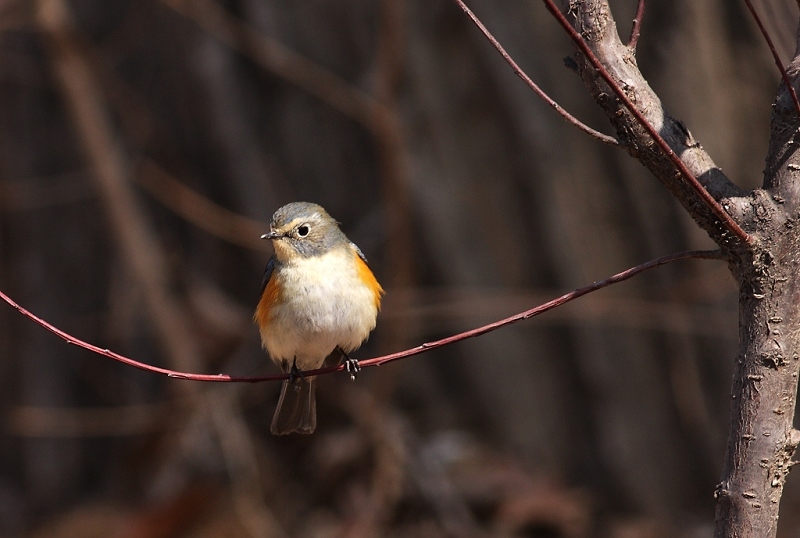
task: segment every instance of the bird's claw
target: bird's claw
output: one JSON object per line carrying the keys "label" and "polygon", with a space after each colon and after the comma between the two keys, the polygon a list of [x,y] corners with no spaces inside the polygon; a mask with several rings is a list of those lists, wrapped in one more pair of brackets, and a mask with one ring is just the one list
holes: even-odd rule
{"label": "bird's claw", "polygon": [[359,372],[361,371],[361,367],[358,360],[347,356],[344,362],[347,371],[350,375],[351,380],[355,381]]}
{"label": "bird's claw", "polygon": [[299,379],[304,379],[303,371],[298,368],[296,364],[296,359],[293,363],[291,368],[289,372],[289,379],[288,377],[289,384],[294,384]]}

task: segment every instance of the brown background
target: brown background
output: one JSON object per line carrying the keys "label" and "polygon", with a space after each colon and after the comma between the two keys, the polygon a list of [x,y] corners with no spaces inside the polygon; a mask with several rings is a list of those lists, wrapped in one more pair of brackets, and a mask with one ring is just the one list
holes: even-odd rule
{"label": "brown background", "polygon": [[[0,289],[52,324],[95,344],[158,366],[247,375],[274,373],[250,322],[269,249],[257,240],[274,209],[289,201],[308,200],[324,205],[365,253],[388,292],[376,332],[356,356],[364,358],[399,350],[503,317],[651,258],[712,244],[652,177],[623,151],[604,146],[568,125],[530,92],[449,0],[341,0],[275,1],[81,0],[67,3],[74,25],[65,41],[48,37],[43,20],[61,3],[0,1]],[[479,535],[652,537],[709,536],[727,426],[727,406],[736,340],[736,289],[720,261],[687,261],[662,268],[511,328],[377,369],[366,369],[354,385],[342,374],[321,380],[318,431],[311,437],[274,438],[267,433],[279,385],[199,385],[141,372],[65,344],[7,307],[0,307],[0,536],[456,536]],[[760,185],[771,101],[780,77],[742,2],[649,1],[638,55],[640,67],[665,103],[739,185],[749,188]],[[525,70],[564,107],[599,130],[609,131],[576,76],[561,60],[572,53],[567,38],[538,2],[479,1],[470,4]],[[85,143],[86,126],[72,111],[80,100],[55,73],[54,61],[71,53],[90,68],[84,78],[102,99],[90,103],[120,161]],[[757,3],[787,60],[797,15],[792,2]],[[89,156],[115,169],[134,196],[133,218],[115,206]],[[800,533],[800,489],[791,477],[782,502],[781,537]],[[145,255],[126,239],[126,228],[139,227],[156,264],[135,269]],[[628,34],[635,1],[611,2],[623,36]],[[197,349],[178,353],[165,336],[183,331]],[[161,269],[166,279],[153,287],[144,280]],[[355,106],[337,105],[340,89]],[[163,303],[179,320],[157,314]]]}

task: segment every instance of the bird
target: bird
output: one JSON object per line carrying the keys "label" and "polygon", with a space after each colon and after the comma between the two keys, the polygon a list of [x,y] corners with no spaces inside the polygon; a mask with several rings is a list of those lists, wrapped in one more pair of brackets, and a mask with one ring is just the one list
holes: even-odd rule
{"label": "bird", "polygon": [[293,202],[280,207],[271,218],[269,231],[261,237],[272,241],[275,253],[268,261],[263,278],[260,297],[254,316],[263,347],[289,378],[284,381],[270,430],[275,436],[296,433],[311,434],[316,427],[315,376],[304,376],[303,371],[316,369],[326,365],[338,365],[344,359],[353,380],[360,367],[349,354],[361,346],[375,327],[384,291],[372,272],[363,253],[341,230],[337,222],[320,205],[308,202]]}

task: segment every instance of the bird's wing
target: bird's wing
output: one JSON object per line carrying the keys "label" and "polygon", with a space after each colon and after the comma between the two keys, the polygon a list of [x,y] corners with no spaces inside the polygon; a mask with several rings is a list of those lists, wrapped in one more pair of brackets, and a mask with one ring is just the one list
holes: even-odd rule
{"label": "bird's wing", "polygon": [[357,253],[362,260],[366,263],[368,263],[367,260],[365,256],[358,246],[352,242],[349,243],[352,247]]}
{"label": "bird's wing", "polygon": [[273,255],[269,260],[266,266],[261,286],[260,295],[263,295],[267,285],[269,282],[275,267],[276,257]]}

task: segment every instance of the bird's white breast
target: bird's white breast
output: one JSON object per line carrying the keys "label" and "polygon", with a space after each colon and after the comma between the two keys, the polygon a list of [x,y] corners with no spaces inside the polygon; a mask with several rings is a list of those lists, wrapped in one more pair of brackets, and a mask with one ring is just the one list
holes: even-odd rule
{"label": "bird's white breast", "polygon": [[270,308],[270,322],[262,330],[262,338],[269,353],[273,360],[290,362],[296,358],[298,368],[305,370],[319,367],[325,359],[337,346],[348,352],[358,348],[375,326],[377,311],[374,293],[360,278],[353,249],[347,248],[308,258],[297,257],[279,266],[271,278],[278,278],[280,286],[280,300]]}

